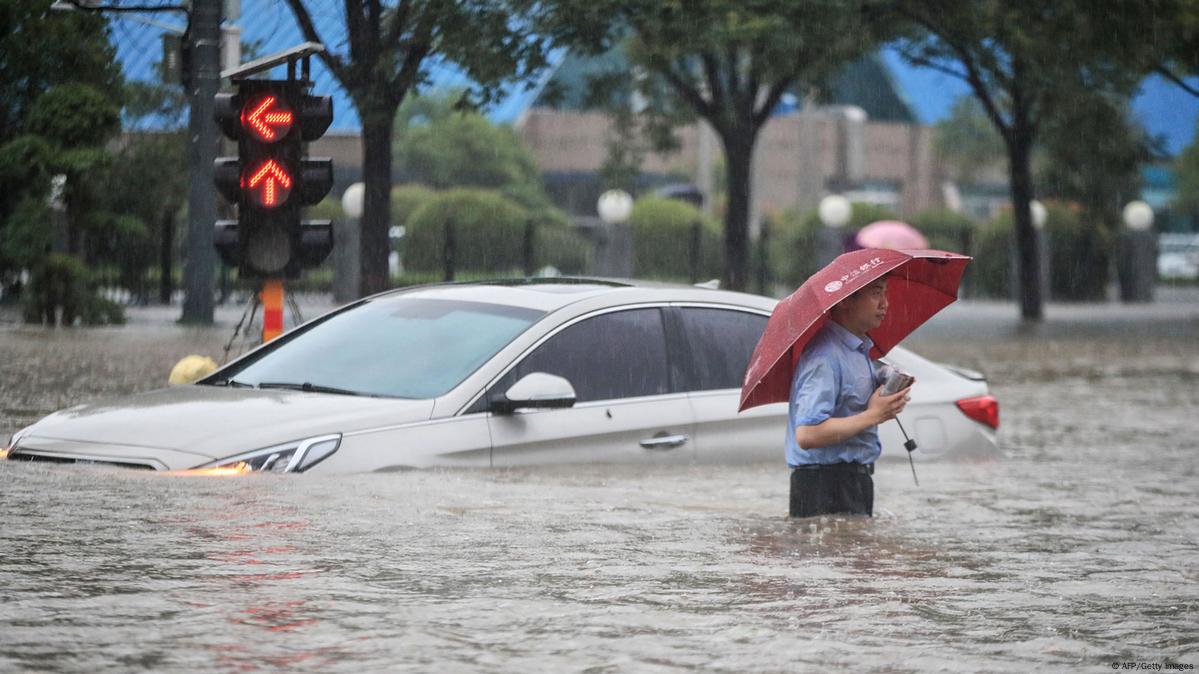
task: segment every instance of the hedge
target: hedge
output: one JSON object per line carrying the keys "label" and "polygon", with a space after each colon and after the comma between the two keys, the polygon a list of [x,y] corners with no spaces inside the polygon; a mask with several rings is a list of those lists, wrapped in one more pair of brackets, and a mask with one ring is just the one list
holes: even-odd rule
{"label": "hedge", "polygon": [[[1048,215],[1045,228],[1048,237],[1049,255],[1049,298],[1060,301],[1096,301],[1105,298],[1116,235],[1103,223],[1090,221],[1074,206],[1050,201],[1046,206]],[[991,297],[1006,298],[1011,297],[1015,243],[1013,214],[1009,209],[977,231],[972,251],[975,259],[972,264],[975,292]]]}
{"label": "hedge", "polygon": [[567,274],[584,274],[589,266],[591,253],[589,244],[579,235],[569,229],[565,217],[548,210],[531,212],[494,190],[461,188],[434,193],[408,217],[403,256],[405,269],[414,272],[442,272],[446,227],[452,222],[455,241],[455,273],[502,275],[524,275],[526,225],[532,221],[534,228],[534,265],[537,269],[550,264]]}
{"label": "hedge", "polygon": [[[820,268],[818,245],[819,232],[824,228],[815,209],[802,212],[790,209],[766,218],[766,226],[770,229],[769,263],[772,279],[787,287],[797,287]],[[864,226],[876,221],[898,219],[897,215],[889,209],[874,204],[855,202],[852,206],[850,221],[836,232],[845,244]]]}
{"label": "hedge", "polygon": [[720,224],[697,208],[683,201],[650,195],[643,197],[635,202],[629,221],[633,232],[634,256],[634,275],[640,278],[687,281],[691,274],[691,243],[695,224],[699,222],[700,232],[699,281],[721,277],[723,268],[723,243]]}

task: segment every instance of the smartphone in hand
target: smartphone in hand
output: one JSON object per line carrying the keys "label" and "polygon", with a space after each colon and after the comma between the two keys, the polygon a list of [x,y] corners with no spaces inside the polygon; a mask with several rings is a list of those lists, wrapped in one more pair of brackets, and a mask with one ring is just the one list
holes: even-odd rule
{"label": "smartphone in hand", "polygon": [[910,386],[914,380],[913,376],[896,368],[892,368],[891,372],[888,375],[883,388],[882,395],[892,395]]}

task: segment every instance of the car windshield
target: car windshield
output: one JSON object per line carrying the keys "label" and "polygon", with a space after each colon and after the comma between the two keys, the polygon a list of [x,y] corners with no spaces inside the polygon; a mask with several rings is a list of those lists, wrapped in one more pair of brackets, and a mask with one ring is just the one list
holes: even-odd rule
{"label": "car windshield", "polygon": [[224,373],[229,380],[248,385],[266,384],[279,388],[282,384],[309,385],[309,389],[334,388],[370,395],[420,399],[436,397],[449,391],[544,314],[540,311],[498,304],[399,296],[378,299],[329,318],[299,334],[240,370]]}

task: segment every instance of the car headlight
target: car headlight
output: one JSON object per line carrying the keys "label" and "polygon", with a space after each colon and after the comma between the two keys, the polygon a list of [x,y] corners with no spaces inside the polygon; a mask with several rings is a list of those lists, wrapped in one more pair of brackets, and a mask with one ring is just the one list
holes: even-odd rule
{"label": "car headlight", "polygon": [[270,473],[298,473],[306,471],[336,452],[340,445],[342,435],[335,434],[315,437],[243,453],[189,470],[179,471],[182,475],[236,475],[255,472]]}
{"label": "car headlight", "polygon": [[31,427],[26,427],[11,435],[6,445],[0,448],[0,460],[6,459],[11,451],[16,448],[17,445],[21,438],[29,431]]}

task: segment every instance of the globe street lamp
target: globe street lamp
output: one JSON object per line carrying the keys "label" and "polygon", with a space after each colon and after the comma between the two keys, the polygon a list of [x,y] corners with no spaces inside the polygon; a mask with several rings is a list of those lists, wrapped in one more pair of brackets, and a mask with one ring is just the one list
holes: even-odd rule
{"label": "globe street lamp", "polygon": [[602,193],[597,202],[597,212],[601,220],[605,225],[605,236],[600,237],[603,244],[597,252],[598,266],[604,273],[619,277],[631,277],[633,273],[633,248],[632,235],[627,223],[632,211],[633,197],[622,189],[613,189]]}
{"label": "globe street lamp", "polygon": [[821,222],[828,228],[839,229],[849,223],[852,215],[852,204],[847,198],[838,194],[823,197],[818,207],[818,215]]}
{"label": "globe street lamp", "polygon": [[597,204],[597,210],[600,217],[606,224],[616,225],[625,223],[631,214],[633,202],[631,195],[621,189],[614,189],[604,192],[599,198]]}
{"label": "globe street lamp", "polygon": [[335,221],[333,260],[334,264],[334,280],[333,287],[334,299],[341,304],[358,298],[359,280],[358,276],[359,236],[359,220],[364,210],[364,183],[358,182],[346,188],[341,199],[342,209],[346,217]]}
{"label": "globe street lamp", "polygon": [[1121,300],[1125,302],[1152,302],[1156,270],[1156,237],[1152,229],[1154,215],[1152,207],[1144,201],[1136,200],[1125,205],[1122,214],[1125,228],[1121,235],[1120,256],[1117,268],[1120,285]]}
{"label": "globe street lamp", "polygon": [[1041,201],[1033,199],[1030,203],[1030,209],[1033,227],[1038,230],[1043,230],[1048,218],[1048,214],[1047,209]]}
{"label": "globe street lamp", "polygon": [[824,226],[820,230],[817,236],[816,256],[817,267],[822,267],[830,262],[844,251],[844,246],[842,230],[850,221],[852,214],[852,203],[845,197],[838,194],[825,196],[818,205],[817,213],[820,221]]}
{"label": "globe street lamp", "polygon": [[1041,298],[1049,298],[1051,293],[1051,282],[1050,257],[1049,252],[1051,245],[1049,232],[1045,229],[1048,219],[1048,211],[1045,205],[1037,199],[1030,200],[1030,212],[1033,229],[1033,237],[1036,257],[1038,261],[1040,292]]}

